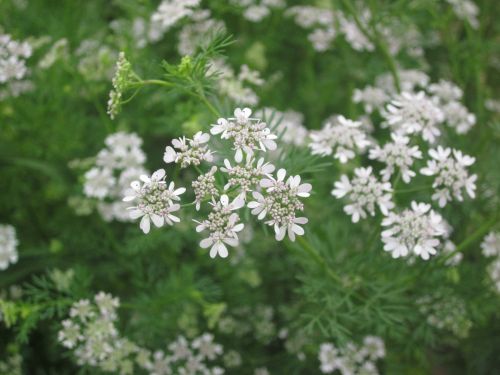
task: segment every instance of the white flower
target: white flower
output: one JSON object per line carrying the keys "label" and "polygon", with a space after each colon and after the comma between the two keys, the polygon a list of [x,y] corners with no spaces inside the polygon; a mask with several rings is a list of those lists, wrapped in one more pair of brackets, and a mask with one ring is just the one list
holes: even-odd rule
{"label": "white flower", "polygon": [[[427,87],[430,81],[429,77],[426,73],[416,70],[409,69],[411,70],[398,70],[397,73],[399,77],[400,83],[400,87],[402,92],[407,92],[411,93],[418,87],[422,88],[422,89]],[[387,92],[391,94],[396,94],[396,89],[395,85],[394,78],[391,73],[385,73],[380,76],[376,78],[376,86],[382,88]]]}
{"label": "white flower", "polygon": [[69,314],[71,318],[77,318],[81,320],[81,321],[85,321],[91,318],[95,315],[93,308],[90,304],[90,301],[87,299],[83,299],[85,300],[80,300],[74,303],[71,308]]}
{"label": "white flower", "polygon": [[434,96],[438,98],[440,102],[446,103],[460,100],[463,96],[463,92],[458,86],[451,82],[441,79],[438,83],[434,83],[429,85],[428,91]]}
{"label": "white flower", "polygon": [[165,170],[159,169],[150,177],[143,175],[140,178],[143,184],[138,181],[134,181],[131,185],[134,194],[125,197],[123,200],[128,203],[133,200],[137,200],[137,206],[129,207],[130,211],[130,218],[135,219],[141,217],[140,228],[147,234],[150,230],[150,220],[156,227],[162,227],[165,223],[171,225],[181,220],[171,213],[180,210],[180,205],[173,202],[180,200],[179,196],[185,192],[185,188],[181,188],[175,189],[175,185],[173,181],[167,186],[165,179]]}
{"label": "white flower", "polygon": [[251,213],[258,216],[259,221],[269,215],[269,220],[265,223],[274,227],[276,240],[282,241],[287,233],[291,241],[295,241],[295,235],[304,235],[304,229],[299,226],[307,223],[308,219],[304,217],[296,217],[297,211],[303,211],[303,204],[299,198],[304,198],[309,197],[312,187],[310,183],[301,184],[301,179],[299,175],[291,176],[285,181],[286,171],[284,168],[277,171],[277,179],[271,177],[260,180],[260,186],[266,190],[265,195],[255,190],[252,194],[255,200],[248,203],[248,207],[252,209]]}
{"label": "white flower", "polygon": [[369,357],[373,360],[379,359],[385,357],[385,348],[384,341],[380,337],[374,336],[366,336],[363,340],[363,348],[366,352]]}
{"label": "white flower", "polygon": [[452,6],[453,10],[457,17],[463,20],[468,22],[473,28],[477,29],[479,26],[478,16],[479,14],[479,9],[477,5],[473,1],[469,0],[447,0],[450,5]]}
{"label": "white flower", "polygon": [[367,138],[365,133],[361,129],[361,122],[349,120],[342,116],[337,116],[337,124],[327,123],[320,131],[310,131],[311,142],[308,146],[312,149],[312,154],[318,154],[322,156],[332,155],[342,163],[345,163],[349,160],[355,158],[356,152],[362,152],[370,143]]}
{"label": "white flower", "polygon": [[270,177],[271,173],[273,173],[275,169],[274,165],[264,161],[264,158],[260,158],[255,166],[255,159],[248,155],[245,165],[236,165],[232,166],[229,160],[225,158],[224,163],[225,166],[220,169],[228,175],[228,181],[224,187],[224,190],[228,190],[232,187],[238,187],[242,197],[245,199],[246,193],[254,190],[258,185],[261,179],[265,177]]}
{"label": "white flower", "polygon": [[406,209],[398,214],[391,212],[382,222],[382,226],[389,227],[380,234],[384,243],[384,250],[390,252],[393,258],[405,257],[410,254],[415,254],[425,260],[429,259],[431,255],[435,255],[440,244],[440,238],[444,237],[446,233],[442,217],[431,209],[430,204],[418,203],[412,200],[411,205],[411,209]]}
{"label": "white flower", "polygon": [[321,364],[320,368],[322,373],[332,373],[336,370],[341,366],[341,359],[339,355],[338,351],[333,344],[329,343],[324,343],[320,345],[319,359]]}
{"label": "white flower", "polygon": [[117,180],[113,177],[111,169],[95,167],[85,173],[84,192],[86,196],[95,198],[102,199],[108,195],[115,184]]}
{"label": "white flower", "polygon": [[213,341],[214,337],[211,333],[204,333],[203,335],[193,340],[191,345],[193,349],[197,349],[202,359],[214,360],[215,358],[223,353],[223,349],[221,345],[216,343]]}
{"label": "white flower", "polygon": [[385,119],[387,124],[396,132],[404,134],[412,134],[416,133],[420,134],[425,141],[432,143],[442,134],[438,126],[444,121],[444,115],[440,108],[422,91],[415,94],[407,92],[404,92],[396,97],[386,108],[387,110],[382,112],[382,115]]}
{"label": "white flower", "polygon": [[[118,298],[112,296],[111,294],[105,293],[101,291],[94,298],[97,307],[102,317],[106,319],[112,320],[116,319],[116,310],[120,304]],[[73,306],[77,308],[79,306]]]}
{"label": "white flower", "polygon": [[117,132],[108,136],[105,141],[107,148],[102,149],[97,156],[96,165],[104,168],[115,169],[122,169],[136,167],[142,167],[146,158],[144,153],[141,148],[142,140],[136,133]]}
{"label": "white flower", "polygon": [[168,348],[171,352],[171,357],[173,361],[177,361],[186,359],[192,356],[193,354],[185,337],[181,336],[179,336],[176,340],[170,344],[169,344]]}
{"label": "white flower", "polygon": [[249,155],[253,155],[254,150],[260,150],[265,152],[267,150],[275,150],[277,146],[274,140],[278,137],[272,133],[265,123],[258,119],[250,117],[252,111],[248,108],[241,109],[237,108],[234,112],[235,117],[226,119],[220,118],[217,125],[212,125],[211,132],[214,135],[221,134],[222,139],[233,139],[233,147],[236,151],[235,160],[240,163],[243,159],[243,153]]}
{"label": "white flower", "polygon": [[157,10],[152,14],[151,18],[151,22],[160,26],[161,30],[161,33],[163,33],[169,29],[174,25],[181,19],[187,16],[192,15],[194,10],[199,4],[201,0],[163,0],[160,4]]}
{"label": "white flower", "polygon": [[344,207],[344,212],[352,217],[352,222],[356,223],[362,218],[367,218],[367,211],[371,216],[375,216],[375,209],[377,204],[384,215],[388,215],[389,211],[395,206],[392,200],[392,188],[390,182],[380,182],[372,173],[372,167],[367,168],[357,168],[353,171],[355,175],[351,182],[346,175],[342,175],[339,181],[335,182],[334,187],[331,193],[338,199],[347,196],[350,203]]}
{"label": "white flower", "polygon": [[404,136],[391,133],[391,137],[394,142],[386,143],[382,148],[377,146],[369,151],[369,158],[377,160],[386,164],[385,168],[381,170],[381,173],[383,181],[389,181],[397,167],[401,173],[402,178],[405,183],[409,183],[412,177],[413,177],[417,174],[410,169],[415,159],[422,159],[422,154],[418,147],[419,146],[409,146],[409,138]]}
{"label": "white flower", "polygon": [[318,28],[316,29],[308,35],[308,39],[312,44],[315,50],[319,52],[323,52],[327,50],[330,46],[335,38],[337,34],[333,27],[329,27],[325,28]]}
{"label": "white flower", "polygon": [[[345,17],[340,17],[340,31],[344,34],[346,41],[350,44],[352,48],[358,51],[373,51],[375,47],[372,43],[359,28],[355,21],[348,19]],[[370,20],[371,16],[367,10],[366,10],[360,14],[360,19],[363,24],[367,25]]]}
{"label": "white flower", "polygon": [[217,167],[213,166],[210,171],[197,177],[197,180],[192,182],[192,187],[195,194],[196,210],[200,210],[201,202],[208,197],[212,199],[216,198],[220,194],[215,184],[215,172],[217,171]]}
{"label": "white flower", "polygon": [[0,34],[0,84],[16,81],[23,79],[28,75],[28,69],[26,66],[26,59],[30,57],[32,52],[31,46],[26,42],[20,42],[12,39],[10,35],[6,34]]}
{"label": "white flower", "polygon": [[464,189],[471,198],[475,198],[475,191],[476,187],[475,182],[478,175],[473,175],[469,176],[467,168],[475,162],[475,158],[463,154],[457,150],[438,146],[437,149],[429,149],[429,155],[433,158],[428,161],[426,167],[420,170],[421,174],[435,177],[432,187],[436,189],[431,199],[438,201],[440,207],[444,207],[448,201],[452,201],[452,194],[458,201],[463,201],[462,190]]}
{"label": "white flower", "polygon": [[466,107],[459,102],[453,101],[446,104],[441,108],[444,114],[447,125],[455,129],[458,134],[464,134],[468,132],[476,123],[476,116],[468,111]]}
{"label": "white flower", "polygon": [[244,227],[244,223],[238,223],[239,219],[239,215],[232,211],[237,210],[244,206],[244,201],[240,196],[236,197],[230,204],[228,195],[222,195],[217,203],[214,198],[210,203],[212,206],[212,211],[207,218],[201,222],[195,220],[198,224],[195,231],[200,232],[206,230],[210,232],[208,238],[203,239],[200,243],[200,247],[205,248],[210,247],[210,257],[214,258],[218,255],[225,259],[228,255],[226,244],[233,247],[238,246],[239,242],[237,233],[241,231]]}
{"label": "white flower", "polygon": [[487,271],[492,282],[497,292],[500,293],[500,258],[496,257],[494,260],[487,268]]}
{"label": "white flower", "polygon": [[84,340],[80,330],[80,327],[71,320],[67,319],[62,322],[63,327],[58,333],[58,339],[64,347],[71,349],[75,347],[79,341]]}
{"label": "white flower", "polygon": [[384,89],[376,87],[368,86],[363,89],[355,89],[353,95],[353,102],[358,103],[362,103],[366,112],[370,114],[375,110],[379,110],[383,108],[384,104],[388,101],[389,97]]}
{"label": "white flower", "polygon": [[292,110],[288,110],[284,112],[281,112],[273,108],[264,108],[256,113],[256,116],[266,119],[275,130],[276,133],[284,143],[300,146],[304,145],[307,139],[308,133],[308,129],[303,125],[304,119],[303,114]]}
{"label": "white flower", "polygon": [[485,257],[500,257],[500,232],[490,232],[484,238],[480,246],[481,246],[482,252]]}
{"label": "white flower", "polygon": [[16,235],[16,231],[14,227],[10,225],[0,225],[0,270],[4,270],[8,268],[9,264],[13,264],[17,262],[18,258],[17,245],[18,247],[18,240]]}
{"label": "white flower", "polygon": [[213,152],[209,150],[206,144],[210,140],[210,135],[199,131],[194,136],[192,140],[185,137],[172,140],[172,144],[174,148],[170,146],[165,147],[164,159],[165,163],[180,163],[182,168],[184,168],[192,164],[196,166],[200,164],[203,161],[211,162],[213,159]]}

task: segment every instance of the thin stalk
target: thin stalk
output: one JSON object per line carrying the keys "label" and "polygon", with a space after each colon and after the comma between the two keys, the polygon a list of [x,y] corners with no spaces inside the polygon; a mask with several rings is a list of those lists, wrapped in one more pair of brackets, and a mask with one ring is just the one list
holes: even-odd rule
{"label": "thin stalk", "polygon": [[305,251],[309,254],[311,258],[319,264],[326,272],[330,277],[341,284],[343,284],[343,280],[333,271],[326,261],[312,246],[303,236],[298,236],[297,241]]}

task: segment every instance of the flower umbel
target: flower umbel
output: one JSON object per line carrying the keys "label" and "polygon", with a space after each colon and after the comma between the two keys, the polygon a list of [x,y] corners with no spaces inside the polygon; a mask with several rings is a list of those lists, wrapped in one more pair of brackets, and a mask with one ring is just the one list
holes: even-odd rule
{"label": "flower umbel", "polygon": [[165,148],[164,159],[165,163],[180,163],[181,168],[185,168],[192,164],[192,165],[198,166],[203,161],[211,162],[213,159],[213,152],[209,150],[206,144],[210,140],[210,135],[199,131],[194,136],[192,139],[184,137],[179,138],[172,141],[174,147],[168,146]]}

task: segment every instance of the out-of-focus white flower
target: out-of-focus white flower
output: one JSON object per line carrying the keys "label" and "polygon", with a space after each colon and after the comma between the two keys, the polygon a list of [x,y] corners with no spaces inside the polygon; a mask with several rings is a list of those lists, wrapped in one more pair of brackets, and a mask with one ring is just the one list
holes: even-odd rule
{"label": "out-of-focus white flower", "polygon": [[409,183],[412,177],[413,177],[417,174],[410,169],[415,159],[422,159],[422,154],[418,147],[419,146],[409,146],[409,139],[410,138],[393,133],[391,133],[392,142],[387,143],[382,147],[376,146],[369,151],[369,158],[377,160],[386,164],[385,168],[381,170],[382,179],[385,181],[389,181],[394,172],[398,168],[405,183]]}
{"label": "out-of-focus white flower", "polygon": [[463,20],[469,23],[473,28],[477,29],[479,26],[479,19],[478,21],[479,10],[478,6],[471,0],[447,0],[452,7],[454,12],[458,18]]}
{"label": "out-of-focus white flower", "polygon": [[292,144],[296,146],[301,146],[305,144],[308,134],[308,129],[303,125],[304,121],[304,117],[301,113],[291,110],[287,110],[283,112],[277,110],[273,108],[264,108],[256,113],[256,117],[263,118],[272,126],[276,133],[280,138],[280,140],[288,144]]}
{"label": "out-of-focus white flower", "polygon": [[308,39],[312,44],[315,50],[319,52],[323,52],[327,50],[331,45],[337,34],[333,27],[329,27],[327,28],[318,28],[313,31],[308,35]]}
{"label": "out-of-focus white flower", "polygon": [[[373,44],[359,28],[357,24],[354,20],[350,19],[345,17],[340,17],[340,30],[344,35],[346,40],[351,46],[354,50],[361,51],[372,51],[376,48]],[[369,11],[365,9],[359,16],[360,22],[367,26],[370,21],[371,16]]]}
{"label": "out-of-focus white flower", "polygon": [[191,164],[197,166],[203,161],[211,162],[213,159],[213,152],[209,150],[207,144],[210,139],[210,134],[199,131],[191,139],[184,137],[172,140],[172,145],[175,147],[167,146],[165,150],[164,157],[165,163],[179,163],[183,169]]}
{"label": "out-of-focus white flower", "polygon": [[362,89],[355,89],[353,95],[353,101],[356,103],[362,103],[366,112],[371,113],[375,110],[381,110],[387,101],[388,101],[389,97],[385,90],[378,87],[367,86]]}
{"label": "out-of-focus white flower", "polygon": [[380,234],[384,243],[384,250],[390,252],[393,258],[405,257],[411,254],[415,254],[425,260],[429,259],[431,255],[435,255],[440,244],[440,238],[444,237],[446,233],[442,217],[430,208],[430,204],[418,203],[412,200],[411,205],[411,209],[405,209],[400,214],[392,212],[382,221],[382,226],[389,227]]}
{"label": "out-of-focus white flower", "polygon": [[205,248],[211,248],[209,254],[212,259],[218,256],[225,258],[229,255],[226,245],[234,247],[238,246],[239,242],[237,233],[244,229],[244,224],[239,222],[239,215],[234,211],[244,206],[244,200],[239,195],[230,203],[228,195],[222,195],[219,201],[212,200],[210,203],[212,207],[212,211],[208,216],[208,218],[200,222],[195,220],[198,224],[196,228],[196,232],[209,231],[209,236],[200,242],[200,247]]}
{"label": "out-of-focus white flower", "polygon": [[356,156],[356,152],[363,152],[370,143],[366,136],[365,132],[361,130],[361,122],[349,120],[342,116],[337,116],[337,124],[327,123],[321,130],[315,131],[311,131],[310,135],[311,141],[309,145],[312,151],[312,154],[316,154],[324,156],[332,155],[342,163],[345,163]]}
{"label": "out-of-focus white flower", "polygon": [[429,149],[429,155],[433,158],[427,161],[427,166],[420,170],[421,174],[429,176],[435,176],[433,187],[436,192],[432,195],[432,199],[438,201],[440,207],[444,207],[447,203],[452,200],[452,196],[458,200],[463,201],[462,189],[465,190],[470,198],[475,198],[475,194],[477,175],[469,175],[467,168],[475,163],[475,158],[462,154],[462,152],[457,150],[438,146],[437,149]]}
{"label": "out-of-focus white flower", "polygon": [[476,123],[476,116],[468,111],[464,105],[459,102],[455,101],[451,101],[443,106],[442,110],[444,114],[446,123],[451,127],[456,130],[457,134],[464,134],[468,132]]}
{"label": "out-of-focus white flower", "polygon": [[300,226],[307,223],[308,219],[304,217],[296,217],[297,212],[303,211],[303,204],[299,199],[309,197],[312,187],[310,183],[301,184],[301,180],[300,176],[289,176],[285,182],[286,172],[285,168],[277,171],[277,180],[273,177],[261,179],[260,186],[266,190],[264,195],[257,191],[252,192],[254,200],[248,203],[248,207],[252,209],[252,214],[256,215],[260,221],[267,216],[270,218],[265,223],[274,227],[276,240],[282,241],[287,233],[290,240],[295,241],[295,235],[304,235],[304,229]]}
{"label": "out-of-focus white flower", "polygon": [[441,102],[446,103],[460,100],[463,96],[463,92],[461,88],[451,82],[442,79],[437,83],[430,84],[428,89],[429,93],[440,100]]}
{"label": "out-of-focus white flower", "polygon": [[236,150],[235,159],[239,164],[243,159],[243,153],[252,156],[255,150],[267,151],[268,150],[275,150],[277,147],[275,140],[277,136],[272,134],[266,123],[262,122],[260,119],[250,117],[252,112],[249,108],[242,109],[238,108],[233,112],[235,117],[229,118],[219,118],[217,125],[212,125],[211,132],[214,135],[221,134],[222,139],[233,139],[233,149]]}
{"label": "out-of-focus white flower", "polygon": [[441,134],[439,127],[444,119],[444,115],[440,108],[422,91],[415,94],[407,92],[404,92],[396,97],[391,103],[387,105],[386,110],[382,112],[382,116],[385,118],[386,122],[395,132],[405,134],[412,134],[416,133],[421,134],[422,138],[430,143],[434,143]]}
{"label": "out-of-focus white flower", "polygon": [[192,344],[192,348],[197,349],[202,359],[214,360],[215,358],[223,353],[223,349],[221,345],[214,342],[214,336],[209,333],[204,333],[203,335],[193,340]]}
{"label": "out-of-focus white flower", "polygon": [[144,175],[140,176],[141,181],[135,181],[131,184],[132,190],[131,194],[122,199],[126,202],[137,200],[137,205],[133,207],[129,207],[131,219],[137,219],[141,217],[140,227],[146,235],[150,230],[150,221],[157,227],[161,227],[166,224],[173,225],[181,220],[172,213],[180,209],[180,205],[174,202],[181,200],[179,196],[187,190],[183,187],[176,189],[173,181],[167,186],[165,179],[165,170],[159,169],[150,177]]}
{"label": "out-of-focus white flower", "polygon": [[193,14],[195,8],[199,6],[201,0],[163,0],[158,7],[156,11],[152,14],[151,18],[151,22],[160,26],[162,34],[168,30],[180,20],[185,17]]}
{"label": "out-of-focus white flower", "polygon": [[95,198],[102,199],[108,195],[116,182],[111,170],[107,168],[94,167],[85,173],[84,193],[89,197],[93,197]]}
{"label": "out-of-focus white flower", "polygon": [[384,215],[388,215],[390,210],[395,206],[392,200],[392,188],[390,182],[380,182],[372,173],[372,167],[366,168],[357,168],[353,171],[355,175],[351,181],[346,175],[342,175],[339,181],[335,182],[334,187],[331,193],[338,199],[348,196],[349,203],[344,208],[345,213],[352,216],[352,222],[356,223],[362,218],[367,218],[367,213],[374,217],[377,204]]}
{"label": "out-of-focus white flower", "polygon": [[[421,71],[409,69],[410,70],[398,70],[397,74],[399,78],[401,91],[411,93],[415,91],[417,87],[422,89],[427,88],[430,81],[429,76],[425,73]],[[397,93],[393,75],[389,73],[385,73],[376,78],[376,87],[382,88],[388,93],[392,95]]]}
{"label": "out-of-focus white flower", "polygon": [[492,231],[485,236],[480,246],[481,246],[482,252],[485,257],[500,257],[500,232],[494,232]]}
{"label": "out-of-focus white flower", "polygon": [[32,55],[32,46],[27,42],[20,42],[12,39],[9,34],[0,34],[0,84],[23,79],[29,72],[29,71],[26,65],[26,60]]}
{"label": "out-of-focus white flower", "polygon": [[9,264],[13,264],[17,262],[18,258],[17,245],[18,247],[18,240],[16,235],[16,231],[14,227],[10,225],[0,225],[0,270],[4,270],[8,268]]}

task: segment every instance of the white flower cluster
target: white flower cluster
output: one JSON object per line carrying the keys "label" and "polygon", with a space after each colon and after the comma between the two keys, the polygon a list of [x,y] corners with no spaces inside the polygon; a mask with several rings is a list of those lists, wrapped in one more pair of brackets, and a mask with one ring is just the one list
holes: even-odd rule
{"label": "white flower cluster", "polygon": [[367,114],[378,110],[385,120],[382,125],[389,127],[394,132],[404,135],[410,135],[419,134],[426,142],[433,143],[441,136],[444,124],[455,130],[458,134],[466,134],[476,123],[476,118],[460,101],[463,96],[463,91],[453,83],[445,80],[430,84],[430,79],[425,73],[414,70],[398,70],[402,93],[397,95],[392,75],[384,74],[377,78],[375,86],[367,86],[362,89],[354,89],[353,101],[362,104]]}
{"label": "white flower cluster", "polygon": [[486,257],[494,259],[489,265],[487,269],[490,278],[497,292],[500,293],[500,232],[490,232],[483,240],[481,244],[482,253]]}
{"label": "white flower cluster", "polygon": [[223,60],[219,59],[213,61],[207,74],[218,73],[217,86],[218,92],[223,96],[227,96],[235,102],[245,105],[255,105],[259,102],[259,98],[253,89],[247,86],[249,85],[256,86],[262,86],[264,82],[258,71],[252,70],[245,64],[241,66],[238,74],[228,65]]}
{"label": "white flower cluster", "polygon": [[4,270],[8,268],[10,264],[16,263],[18,259],[18,251],[17,253],[18,240],[16,235],[16,231],[14,227],[10,225],[0,225],[0,270]]}
{"label": "white flower cluster", "polygon": [[151,16],[151,23],[150,38],[155,41],[159,40],[163,35],[167,31],[183,18],[192,16],[196,9],[200,4],[200,0],[163,0],[160,4],[155,12]]}
{"label": "white flower cluster", "polygon": [[198,47],[203,46],[208,41],[206,35],[214,30],[225,30],[225,23],[221,20],[216,20],[210,17],[212,13],[207,9],[194,11],[190,17],[191,22],[184,25],[179,34],[179,41],[177,49],[180,55],[193,55]]}
{"label": "white flower cluster", "polygon": [[97,154],[94,166],[85,173],[84,178],[84,194],[88,197],[97,200],[97,208],[102,217],[108,221],[114,220],[123,221],[130,221],[126,206],[121,199],[127,194],[130,188],[130,183],[136,179],[141,175],[147,173],[144,168],[144,163],[146,158],[141,148],[142,140],[137,134],[133,133],[118,132],[108,136],[105,141],[106,147]]}
{"label": "white flower cluster", "polygon": [[272,10],[282,8],[286,6],[286,2],[283,0],[231,0],[230,3],[234,5],[242,8],[243,12],[243,17],[248,20],[252,22],[261,22],[262,20],[270,15]]}
{"label": "white flower cluster", "polygon": [[16,97],[25,92],[29,91],[33,88],[33,84],[29,81],[25,79],[29,74],[29,70],[26,64],[27,59],[31,57],[32,53],[32,46],[26,41],[21,42],[13,39],[9,34],[0,34],[0,85],[4,84],[6,86],[0,86],[0,100],[1,100],[7,97]]}
{"label": "white flower cluster", "polygon": [[325,343],[321,344],[318,357],[320,362],[320,372],[328,374],[337,371],[343,375],[375,375],[379,374],[376,362],[385,357],[385,345],[381,338],[374,336],[366,336],[360,346],[353,343],[348,343],[344,348],[338,348],[331,343]]}
{"label": "white flower cluster", "polygon": [[270,150],[275,150],[277,147],[275,140],[277,136],[272,134],[266,123],[257,118],[250,117],[252,112],[249,108],[241,109],[237,108],[234,113],[235,117],[227,118],[219,118],[216,124],[212,125],[210,132],[214,135],[221,134],[222,139],[233,139],[233,148],[236,152],[235,159],[238,163],[242,161],[244,152],[248,156],[252,156],[255,150],[265,151]]}
{"label": "white flower cluster", "polygon": [[338,199],[348,196],[349,202],[344,208],[345,213],[352,216],[352,222],[356,223],[362,218],[366,218],[368,214],[375,217],[375,210],[377,205],[384,215],[388,215],[390,210],[394,208],[394,204],[392,201],[392,188],[390,182],[381,182],[373,175],[371,166],[367,168],[356,168],[354,171],[355,177],[351,180],[345,175],[342,175],[340,181],[335,182],[334,187],[331,193]]}
{"label": "white flower cluster", "polygon": [[446,0],[451,5],[453,10],[455,14],[458,18],[467,22],[475,29],[479,28],[479,22],[478,18],[479,14],[479,9],[477,5],[473,1],[469,0]]}
{"label": "white flower cluster", "polygon": [[[200,248],[210,248],[209,255],[213,258],[217,256],[224,258],[230,255],[227,246],[237,247],[239,243],[238,233],[244,229],[238,210],[246,206],[261,220],[267,217],[266,224],[273,226],[278,241],[282,241],[287,233],[290,240],[294,241],[296,235],[304,235],[304,230],[300,225],[307,223],[307,218],[298,215],[304,208],[301,198],[309,197],[312,187],[309,183],[301,183],[300,176],[289,176],[285,181],[286,173],[284,169],[279,169],[276,180],[272,175],[275,169],[274,165],[266,161],[263,157],[257,158],[257,153],[277,149],[276,135],[272,134],[266,123],[257,118],[252,118],[250,108],[237,108],[234,112],[234,117],[219,119],[217,125],[212,125],[211,132],[214,135],[220,134],[221,138],[232,141],[232,148],[235,152],[235,165],[228,159],[224,159],[223,166],[212,165],[208,172],[202,172],[192,184],[195,200],[185,206],[195,205],[196,210],[200,210],[203,202],[208,201],[212,209],[205,220],[193,220],[197,223],[196,232],[208,232],[208,236],[200,241]],[[135,200],[137,205],[129,207],[131,219],[141,218],[140,227],[144,233],[150,232],[151,220],[155,226],[160,227],[166,224],[172,225],[181,220],[172,213],[180,209],[179,196],[185,192],[185,188],[175,189],[174,181],[167,185],[164,169],[160,169],[150,177],[142,174],[141,181],[131,182],[132,192],[122,200],[129,202]],[[163,159],[167,163],[178,163],[183,168],[191,165],[198,166],[204,161],[213,163],[212,151],[208,147],[210,136],[200,131],[191,138],[182,137],[172,141],[173,147],[167,146]],[[222,189],[218,189],[217,182],[223,179],[227,180]],[[248,193],[252,193],[253,201],[246,203]],[[98,186],[108,186],[99,182]],[[222,178],[215,174],[221,172]]]}
{"label": "white flower cluster", "polygon": [[164,155],[164,163],[179,163],[183,169],[191,165],[199,165],[203,161],[212,162],[213,158],[213,152],[209,150],[207,144],[210,139],[210,135],[207,133],[203,133],[199,130],[191,139],[184,137],[172,140],[173,147],[169,146],[166,147]]}
{"label": "white flower cluster", "polygon": [[475,198],[475,194],[477,175],[469,175],[466,168],[470,166],[475,162],[475,158],[463,154],[457,150],[438,146],[437,149],[429,149],[429,155],[433,158],[427,161],[427,166],[420,171],[423,175],[430,176],[435,176],[433,187],[436,192],[432,195],[432,199],[438,201],[440,207],[444,207],[447,203],[452,200],[452,196],[459,201],[463,201],[462,190],[465,190],[470,198]]}
{"label": "white flower cluster", "polygon": [[366,134],[362,129],[362,122],[349,120],[342,116],[338,116],[335,123],[327,122],[321,130],[310,132],[311,141],[309,145],[313,154],[324,156],[332,155],[342,163],[345,163],[356,156],[356,152],[363,152],[371,143],[368,139]]}
{"label": "white flower cluster", "polygon": [[135,374],[138,366],[152,375],[168,375],[172,374],[189,375],[199,374],[214,375],[222,375],[225,371],[219,367],[210,367],[204,362],[214,360],[224,352],[222,346],[214,342],[213,334],[205,333],[191,342],[187,341],[183,336],[179,336],[177,340],[168,345],[168,354],[160,350],[152,352],[121,336],[116,326],[118,322],[117,308],[119,307],[119,299],[100,291],[94,298],[93,302],[87,299],[80,300],[73,304],[69,313],[70,317],[62,322],[62,327],[58,334],[59,342],[65,347],[72,350],[78,364],[96,367],[103,371],[122,374]]}
{"label": "white flower cluster", "polygon": [[166,224],[171,225],[181,221],[178,217],[172,214],[180,209],[180,205],[176,202],[181,201],[179,196],[187,190],[183,187],[176,189],[173,181],[169,184],[165,181],[166,175],[164,169],[160,169],[153,173],[151,177],[144,175],[140,175],[140,181],[136,180],[131,183],[132,192],[123,198],[124,202],[136,201],[136,206],[128,207],[130,211],[130,218],[135,220],[141,217],[140,227],[145,234],[150,232],[151,221],[158,229]]}
{"label": "white flower cluster", "polygon": [[426,316],[428,324],[440,330],[445,330],[450,332],[459,338],[466,338],[472,325],[471,321],[468,317],[466,306],[463,300],[448,293],[449,294],[440,294],[423,297],[417,300],[420,312]]}

